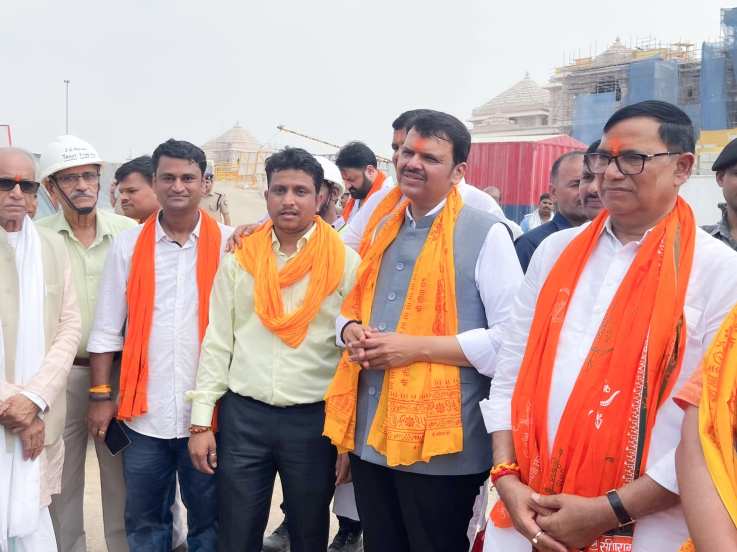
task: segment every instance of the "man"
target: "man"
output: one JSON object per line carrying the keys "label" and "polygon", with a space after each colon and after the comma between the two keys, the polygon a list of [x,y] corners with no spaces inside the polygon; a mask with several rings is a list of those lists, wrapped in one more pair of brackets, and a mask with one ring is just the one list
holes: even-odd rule
{"label": "man", "polygon": [[[102,440],[114,415],[123,422],[123,428],[132,444],[122,452],[126,490],[125,519],[128,546],[135,551],[167,551],[171,549],[172,531],[171,509],[177,478],[188,515],[188,545],[190,550],[212,550],[216,547],[217,508],[213,478],[195,471],[187,452],[189,407],[184,398],[185,392],[193,388],[201,341],[206,327],[210,289],[230,228],[218,224],[198,207],[205,188],[203,175],[206,167],[205,152],[188,142],[171,139],[157,147],[152,156],[154,172],[153,187],[161,206],[159,215],[117,237],[105,263],[94,325],[88,344],[93,389],[98,394],[88,408],[88,430],[98,440]],[[113,357],[122,349],[120,396],[117,406],[108,390],[113,382],[111,372]]]}
{"label": "man", "polygon": [[[59,136],[47,146],[41,157],[40,178],[50,195],[61,208],[59,212],[38,221],[37,225],[60,235],[71,263],[71,272],[82,321],[82,335],[70,373],[66,390],[67,407],[64,440],[65,455],[62,476],[62,492],[54,497],[51,509],[60,552],[82,552],[87,549],[84,527],[84,491],[88,436],[86,420],[90,384],[89,363],[87,344],[93,320],[99,281],[107,254],[114,237],[124,230],[135,226],[135,222],[125,217],[97,208],[100,189],[100,174],[102,159],[90,144],[74,136]],[[125,488],[120,457],[112,457],[102,442],[95,445],[100,472],[104,530],[107,547],[112,552],[127,552],[124,525]]]}
{"label": "man", "polygon": [[214,192],[214,164],[209,160],[205,173],[205,183],[206,187],[205,194],[201,201],[200,207],[205,210],[208,214],[218,222],[229,226],[231,223],[226,195],[223,193]]}
{"label": "man", "polygon": [[118,192],[120,196],[119,201],[123,214],[128,217],[133,219],[142,224],[155,212],[160,208],[158,199],[153,189],[153,164],[150,156],[144,155],[122,164],[115,172],[115,179],[117,183]]}
{"label": "man", "polygon": [[[502,201],[502,192],[500,188],[496,186],[489,186],[482,191],[489,196],[500,206]],[[503,222],[508,226],[512,233],[513,240],[515,240],[521,236],[523,232],[520,226],[515,222],[505,217]]]}
{"label": "man", "polygon": [[719,155],[712,166],[712,170],[716,172],[716,179],[723,192],[725,203],[719,205],[722,212],[722,220],[716,224],[704,226],[704,230],[733,249],[737,251],[737,138],[729,143]]}
{"label": "man", "polygon": [[[471,366],[492,360],[500,337],[498,325],[506,319],[521,276],[507,228],[491,215],[464,205],[457,188],[465,172],[471,140],[464,123],[446,113],[434,112],[415,117],[399,153],[398,170],[400,185],[371,217],[385,221],[371,242],[362,247],[363,258],[358,279],[337,322],[336,331],[348,347],[326,396],[325,433],[342,452],[348,450],[366,551],[463,550],[469,547],[467,532],[475,498],[491,464],[490,451],[476,400],[488,390],[489,379]],[[415,412],[434,412],[428,418]]]}
{"label": "man", "polygon": [[392,186],[391,179],[386,174],[379,170],[376,156],[370,148],[361,142],[355,141],[347,144],[341,148],[336,157],[335,162],[339,169],[347,191],[350,195],[349,199],[345,202],[341,217],[343,224],[348,224],[356,215],[368,199],[383,189],[387,189]]}
{"label": "man", "polygon": [[[268,515],[275,475],[279,472],[285,499],[291,548],[295,552],[325,550],[328,544],[329,508],[335,485],[335,448],[322,435],[324,416],[323,396],[332,377],[340,354],[334,343],[334,318],[352,285],[359,255],[345,246],[332,228],[315,214],[324,175],[319,161],[302,149],[289,148],[270,156],[266,163],[267,184],[266,199],[270,222],[243,240],[235,254],[227,257],[218,273],[213,290],[211,312],[223,314],[212,319],[204,340],[196,390],[188,395],[193,400],[190,451],[194,465],[205,474],[217,473],[220,525],[218,550],[260,550]],[[211,426],[214,408],[221,396],[219,420],[220,433],[217,445]]]}
{"label": "man", "polygon": [[523,232],[525,233],[551,220],[553,216],[554,208],[555,207],[550,193],[545,192],[540,195],[537,208],[531,213],[524,216],[520,226],[521,226]]}
{"label": "man", "polygon": [[319,162],[323,169],[324,177],[320,190],[319,206],[318,213],[320,217],[334,228],[340,216],[337,205],[344,191],[344,186],[341,174],[335,163],[326,158],[316,155],[315,159]]}
{"label": "man", "polygon": [[[579,186],[579,194],[581,201],[583,212],[587,220],[591,221],[595,219],[603,207],[599,192],[599,182],[595,174],[591,172],[586,164],[584,163],[582,174]],[[595,140],[588,148],[586,153],[592,153],[596,152],[600,144],[600,140]]]}
{"label": "man", "polygon": [[583,208],[579,192],[579,188],[583,167],[583,152],[570,152],[563,155],[553,163],[550,175],[550,192],[556,206],[556,212],[551,220],[523,234],[515,243],[515,247],[522,269],[526,272],[532,255],[542,241],[550,235],[561,230],[582,224],[587,221]]}
{"label": "man", "polygon": [[76,304],[69,263],[61,239],[52,232],[35,226],[28,216],[25,196],[37,192],[39,185],[36,179],[34,158],[29,154],[16,148],[1,148],[0,153],[0,272],[3,276],[0,280],[0,373],[0,515],[0,549],[45,552],[57,550],[54,531],[48,509],[52,495],[60,491],[64,450],[62,435],[64,428],[67,375],[80,339],[80,319]]}
{"label": "man", "polygon": [[[372,214],[374,210],[392,190],[393,185],[384,187],[367,200],[360,210],[346,227],[341,232],[344,242],[354,249],[358,249]],[[472,207],[485,211],[502,220],[514,234],[513,224],[509,224],[499,204],[491,197],[474,186],[470,185],[462,178],[458,185],[458,189],[465,203]],[[417,109],[404,112],[395,119],[392,124],[393,131],[391,145],[393,152],[392,162],[396,170],[399,157],[399,151],[406,138],[413,120],[418,116],[437,112],[426,109]]]}
{"label": "man", "polygon": [[562,552],[569,549],[677,550],[688,535],[678,499],[674,455],[679,439],[682,414],[670,397],[693,372],[733,303],[737,280],[737,255],[697,228],[691,208],[678,196],[679,187],[689,178],[694,162],[694,129],[688,116],[677,107],[661,101],[646,101],[621,108],[608,120],[598,152],[586,154],[587,167],[598,177],[601,200],[606,209],[591,224],[560,231],[543,242],[531,261],[499,354],[489,399],[482,404],[487,429],[492,433],[495,466],[491,476],[515,528],[496,523],[487,525],[485,550],[528,551],[531,547]]}

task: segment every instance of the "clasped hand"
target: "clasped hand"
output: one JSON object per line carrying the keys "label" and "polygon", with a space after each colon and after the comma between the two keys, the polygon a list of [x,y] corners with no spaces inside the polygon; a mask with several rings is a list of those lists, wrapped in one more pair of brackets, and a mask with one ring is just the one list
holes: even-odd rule
{"label": "clasped hand", "polygon": [[393,332],[381,332],[373,328],[368,328],[356,322],[351,322],[344,328],[343,339],[349,352],[351,361],[360,364],[363,369],[383,370],[408,365],[418,360],[420,355],[419,337],[400,334]]}

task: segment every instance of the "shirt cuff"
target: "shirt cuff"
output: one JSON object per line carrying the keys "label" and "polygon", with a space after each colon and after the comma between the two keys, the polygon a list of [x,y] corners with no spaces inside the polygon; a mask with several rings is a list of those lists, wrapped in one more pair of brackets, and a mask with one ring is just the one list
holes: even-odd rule
{"label": "shirt cuff", "polygon": [[488,330],[484,328],[477,328],[457,335],[456,337],[464,354],[469,361],[478,372],[489,377],[493,377],[494,371],[495,350],[488,334]]}
{"label": "shirt cuff", "polygon": [[512,430],[511,415],[511,404],[505,401],[500,409],[499,400],[485,399],[479,403],[479,405],[487,432],[491,434],[498,431],[507,431]]}
{"label": "shirt cuff", "polygon": [[122,351],[124,343],[124,337],[121,335],[116,335],[100,331],[93,331],[90,335],[87,346],[87,351],[90,353],[105,353]]}
{"label": "shirt cuff", "polygon": [[662,457],[653,465],[646,470],[646,474],[658,484],[674,494],[679,494],[679,489],[677,481],[675,463],[675,447]]}
{"label": "shirt cuff", "polygon": [[347,318],[340,314],[336,317],[336,343],[340,348],[345,348],[345,344],[341,337],[343,329],[347,323],[351,321],[351,320]]}
{"label": "shirt cuff", "polygon": [[193,425],[209,427],[212,425],[212,420],[214,409],[214,405],[211,405],[199,402],[193,402],[191,413],[191,424]]}
{"label": "shirt cuff", "polygon": [[29,391],[22,391],[20,394],[24,396],[33,402],[39,409],[39,414],[43,414],[48,410],[48,406],[46,402],[37,394],[33,392]]}

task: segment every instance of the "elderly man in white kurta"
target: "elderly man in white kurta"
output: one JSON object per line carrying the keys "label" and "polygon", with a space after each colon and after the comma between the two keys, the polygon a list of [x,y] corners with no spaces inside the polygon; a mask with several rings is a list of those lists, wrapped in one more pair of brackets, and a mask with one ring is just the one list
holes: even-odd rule
{"label": "elderly man in white kurta", "polygon": [[25,195],[37,193],[34,160],[26,151],[3,147],[0,151],[0,303],[0,477],[0,552],[50,552],[56,550],[56,542],[48,508],[52,494],[59,493],[63,460],[62,432],[65,418],[65,389],[68,375],[80,337],[80,318],[72,285],[70,267],[61,239],[51,232],[37,229],[26,213]]}
{"label": "elderly man in white kurta", "polygon": [[564,552],[569,549],[656,551],[676,551],[689,534],[679,505],[674,456],[683,415],[670,398],[696,368],[715,332],[735,301],[737,285],[737,255],[696,227],[690,207],[678,195],[679,186],[688,179],[693,165],[694,133],[689,117],[674,105],[650,100],[621,109],[608,121],[599,150],[586,155],[587,166],[597,177],[605,210],[591,224],[558,232],[544,241],[534,255],[516,303],[506,342],[500,351],[488,401],[481,403],[488,432],[492,433],[495,465],[491,475],[512,522],[493,514],[486,533],[485,550],[527,551],[531,548]]}

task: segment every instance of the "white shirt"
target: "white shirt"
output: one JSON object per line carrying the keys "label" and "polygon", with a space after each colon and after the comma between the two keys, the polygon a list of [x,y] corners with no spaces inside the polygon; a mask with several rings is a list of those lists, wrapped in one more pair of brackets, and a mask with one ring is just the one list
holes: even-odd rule
{"label": "white shirt", "polygon": [[[612,234],[608,222],[574,290],[562,329],[553,370],[548,415],[548,440],[552,446],[566,404],[605,313],[639,248],[641,242],[632,242],[624,245]],[[687,340],[682,368],[672,394],[679,390],[698,365],[713,337],[737,298],[737,253],[697,227],[694,258],[684,309],[687,327]],[[539,291],[562,251],[587,225],[556,232],[544,240],[534,254],[514,305],[511,317],[505,328],[505,338],[496,359],[496,374],[492,381],[489,399],[480,404],[489,433],[511,429],[511,401]],[[653,430],[646,472],[656,482],[671,492],[678,493],[675,469],[674,453],[680,439],[682,412],[669,398],[659,410]],[[688,535],[680,505],[638,520],[635,530],[634,550],[676,550]],[[511,530],[501,530],[490,525],[491,532],[487,532],[488,549],[521,550],[529,551],[530,542]]]}
{"label": "white shirt", "polygon": [[[197,246],[200,230],[199,222],[188,239],[181,247],[169,238],[157,218],[155,240],[155,290],[154,309],[149,342],[149,371],[147,392],[148,412],[125,423],[134,431],[156,438],[167,439],[189,437],[191,403],[185,400],[185,393],[194,389],[200,350],[198,330],[198,298],[196,278]],[[102,353],[122,350],[124,342],[123,329],[127,316],[126,288],[134,249],[143,225],[122,232],[116,236],[106,259],[97,302],[95,319],[88,344],[89,353]],[[232,231],[230,227],[219,224],[221,235],[221,255]]]}
{"label": "white shirt", "polygon": [[[384,185],[381,189],[368,198],[357,213],[354,207],[352,215],[341,232],[344,243],[353,249],[358,250],[363,235],[372,213],[377,206],[394,187],[393,182],[388,185]],[[510,223],[513,234],[517,233],[518,225],[508,220],[496,200],[481,190],[461,180],[457,187],[465,204],[480,210],[491,213],[501,219],[506,223]],[[516,240],[517,235],[513,235]]]}
{"label": "white shirt", "polygon": [[[485,311],[488,329],[480,328],[467,331],[456,336],[465,356],[478,371],[486,375],[491,375],[489,367],[494,365],[496,355],[501,345],[503,334],[503,324],[509,317],[516,292],[523,278],[523,274],[512,242],[506,227],[501,224],[493,224],[489,230],[480,251],[475,267],[474,277]],[[337,318],[336,325],[337,342],[340,347],[345,346],[340,337],[343,326],[349,321],[341,315]],[[441,210],[445,204],[445,199],[426,215],[432,215]],[[408,207],[405,215],[414,227],[415,222]]]}

